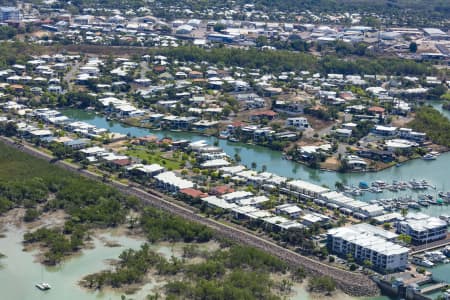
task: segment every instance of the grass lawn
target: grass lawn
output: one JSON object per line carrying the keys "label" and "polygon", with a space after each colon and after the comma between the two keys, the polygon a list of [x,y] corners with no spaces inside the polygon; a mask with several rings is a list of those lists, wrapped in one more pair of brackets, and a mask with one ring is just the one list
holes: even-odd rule
{"label": "grass lawn", "polygon": [[165,153],[158,150],[153,150],[152,152],[144,147],[135,147],[127,150],[126,149],[125,154],[129,156],[138,158],[142,160],[146,160],[148,164],[156,163],[161,165],[167,169],[174,170],[181,169],[181,164],[182,162],[181,155],[177,158],[173,158],[170,153],[166,155],[171,157],[165,157]]}

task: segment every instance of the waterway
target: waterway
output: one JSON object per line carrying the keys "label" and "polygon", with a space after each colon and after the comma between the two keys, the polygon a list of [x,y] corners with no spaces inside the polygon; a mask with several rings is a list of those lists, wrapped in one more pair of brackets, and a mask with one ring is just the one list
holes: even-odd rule
{"label": "waterway", "polygon": [[[124,236],[115,236],[113,232],[101,235],[93,239],[93,248],[84,250],[79,254],[68,259],[58,266],[44,266],[37,262],[35,256],[38,250],[34,251],[22,251],[22,245],[24,230],[10,225],[4,233],[6,237],[0,238],[0,252],[6,256],[0,260],[0,284],[2,288],[1,299],[16,300],[34,300],[38,299],[55,300],[63,299],[68,300],[120,299],[121,294],[113,291],[103,292],[97,291],[93,292],[81,288],[78,283],[84,276],[109,268],[108,259],[117,259],[121,252],[129,248],[137,249],[143,244],[143,240],[136,239]],[[156,251],[169,258],[173,255],[177,256],[181,255],[181,249],[177,250],[169,246],[154,246]],[[160,283],[151,282],[135,293],[136,299],[144,299],[146,295],[150,294],[152,289]],[[38,290],[34,285],[43,281],[51,284],[52,289],[44,292]],[[117,242],[120,246],[116,247],[109,247],[105,245],[104,240]]]}
{"label": "waterway", "polygon": [[[437,188],[426,192],[436,197],[438,191],[450,191],[450,179],[449,175],[450,161],[450,152],[441,154],[436,160],[428,161],[418,159],[405,162],[399,167],[388,168],[379,172],[363,173],[341,173],[311,169],[301,164],[283,159],[281,153],[261,146],[232,142],[215,138],[192,133],[152,130],[129,126],[113,121],[109,121],[103,116],[90,112],[78,110],[65,110],[64,114],[76,120],[84,121],[88,123],[111,131],[138,137],[149,135],[155,135],[159,137],[170,137],[174,139],[188,139],[194,141],[205,140],[211,144],[218,142],[219,146],[229,155],[233,157],[236,152],[240,155],[242,164],[249,166],[255,161],[259,170],[265,164],[267,171],[291,178],[304,180],[334,188],[335,182],[340,181],[347,185],[353,185],[357,186],[360,181],[371,182],[379,179],[390,183],[394,180],[407,181],[414,179],[420,180],[424,179]],[[381,194],[364,193],[359,199],[364,201],[410,195],[417,198],[418,194],[407,189],[407,191],[394,192],[386,191]],[[444,214],[450,215],[450,206],[445,205],[441,206],[431,206],[427,208],[422,208],[421,211],[430,215],[437,216]],[[436,276],[438,280],[444,280],[450,283],[450,264],[436,267]],[[432,106],[441,112],[450,119],[450,112],[442,109],[440,102],[431,102]]]}
{"label": "waterway", "polygon": [[[0,252],[6,256],[0,260],[0,286],[2,290],[0,299],[17,300],[86,300],[121,299],[123,293],[110,289],[102,291],[91,291],[80,287],[78,283],[85,275],[111,268],[107,261],[117,259],[120,253],[126,249],[138,249],[143,244],[144,240],[116,234],[114,230],[93,237],[93,248],[83,250],[80,254],[71,257],[57,266],[44,266],[36,261],[37,250],[31,251],[22,251],[22,243],[24,230],[11,225],[3,229],[3,236],[0,240]],[[145,299],[147,295],[153,294],[156,288],[162,287],[166,282],[158,279],[145,284],[142,288],[130,295],[126,295],[126,299],[134,299],[138,300]],[[168,259],[173,256],[181,258],[182,254],[182,243],[168,244],[151,245],[153,249]],[[297,283],[293,287],[293,291],[291,295],[291,300],[309,300],[310,298],[304,284]],[[37,289],[34,285],[40,282],[47,282],[51,284],[52,289],[44,292]],[[337,300],[355,300],[355,298],[339,292]],[[106,245],[106,241],[115,243],[119,246],[110,247]],[[369,300],[387,300],[383,296]],[[202,245],[206,251],[208,245]]]}
{"label": "waterway", "polygon": [[[361,173],[341,173],[312,169],[304,165],[288,160],[283,159],[282,153],[260,146],[233,142],[193,133],[153,130],[136,127],[132,127],[113,121],[109,121],[103,116],[80,110],[65,110],[64,114],[75,120],[83,121],[101,128],[105,128],[111,131],[138,137],[149,135],[155,135],[160,138],[165,137],[170,137],[174,139],[188,139],[193,141],[204,140],[211,144],[218,142],[219,146],[232,158],[236,152],[240,155],[242,164],[249,166],[255,161],[259,170],[264,164],[268,171],[290,178],[304,180],[329,187],[333,189],[336,182],[340,181],[347,185],[358,185],[360,181],[371,182],[379,179],[390,183],[394,180],[405,181],[416,179],[420,180],[424,179],[437,188],[426,193],[434,194],[440,191],[450,191],[450,181],[448,177],[450,164],[450,152],[441,154],[437,160],[427,161],[419,159],[406,162],[399,167],[392,167],[379,172]],[[416,197],[420,194],[409,191],[392,192],[386,191],[381,194],[364,193],[359,199],[367,201],[384,198],[391,198],[410,194]],[[431,215],[438,216],[446,213],[450,214],[450,207],[442,206],[431,206],[421,211]]]}
{"label": "waterway", "polygon": [[[83,250],[82,254],[71,258],[57,267],[43,267],[35,261],[33,252],[23,252],[21,243],[24,232],[16,228],[7,228],[6,237],[0,239],[0,252],[8,256],[0,260],[0,285],[2,289],[2,299],[15,300],[42,299],[88,299],[120,299],[120,294],[113,292],[91,292],[80,288],[77,283],[83,276],[107,268],[106,259],[115,259],[126,248],[137,248],[144,242],[129,237],[105,235],[105,237],[120,242],[121,247],[106,247],[100,239],[94,239],[94,249]],[[157,131],[123,125],[117,122],[109,121],[104,117],[91,112],[76,110],[65,110],[64,114],[75,120],[84,121],[98,127],[105,128],[111,131],[134,136],[156,135],[161,138],[166,136],[176,139],[205,140],[211,144],[218,140],[219,146],[232,157],[237,152],[241,158],[241,163],[249,166],[256,161],[259,170],[264,164],[268,171],[290,178],[301,179],[320,184],[333,188],[335,183],[341,181],[348,185],[356,185],[361,181],[371,182],[377,180],[383,180],[388,182],[395,180],[425,179],[437,187],[437,190],[450,191],[449,169],[450,165],[450,153],[443,154],[435,161],[412,160],[399,167],[395,167],[375,173],[347,174],[315,170],[294,162],[283,159],[281,153],[262,147],[248,144],[236,143],[196,134],[166,131]],[[431,270],[438,279],[450,282],[450,264],[439,266]],[[421,210],[431,215],[450,214],[450,206],[436,206]],[[135,299],[142,299],[159,283],[151,282],[131,297]],[[360,198],[366,200],[398,196],[398,194],[387,192],[383,194],[371,194],[367,193]],[[35,283],[44,280],[53,285],[53,289],[47,292],[40,292],[34,287]],[[310,299],[307,293],[303,288],[295,287],[296,293],[291,299],[302,300]],[[169,256],[177,252],[173,248],[161,246],[158,251]],[[387,297],[377,297],[370,300],[387,300]],[[442,111],[446,116],[450,118],[450,112]],[[439,109],[439,103],[432,103]]]}

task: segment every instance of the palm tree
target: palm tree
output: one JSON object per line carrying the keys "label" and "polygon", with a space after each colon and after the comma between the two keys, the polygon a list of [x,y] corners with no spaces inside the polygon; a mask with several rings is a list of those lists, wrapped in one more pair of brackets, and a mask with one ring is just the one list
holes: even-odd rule
{"label": "palm tree", "polygon": [[336,181],[335,184],[335,188],[340,191],[343,190],[344,186],[342,182],[338,181]]}
{"label": "palm tree", "polygon": [[408,213],[408,209],[406,208],[402,208],[401,210],[401,214],[404,218]]}

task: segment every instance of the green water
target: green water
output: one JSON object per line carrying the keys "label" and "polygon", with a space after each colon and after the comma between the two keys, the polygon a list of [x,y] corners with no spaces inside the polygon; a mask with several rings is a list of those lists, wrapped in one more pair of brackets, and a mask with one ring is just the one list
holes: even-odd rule
{"label": "green water", "polygon": [[[33,253],[21,252],[22,231],[10,227],[5,238],[0,238],[0,252],[8,256],[1,260],[0,277],[2,292],[0,299],[17,300],[40,299],[120,299],[120,294],[112,292],[104,293],[87,291],[78,287],[77,282],[85,275],[107,268],[106,259],[116,258],[125,248],[138,248],[143,242],[127,237],[105,237],[119,242],[123,247],[111,248],[107,247],[98,239],[94,240],[95,249],[83,250],[83,254],[72,258],[55,268],[43,267],[34,261]],[[267,148],[222,140],[218,140],[220,146],[231,156],[238,152],[244,165],[250,166],[252,162],[256,162],[259,170],[264,164],[268,171],[291,178],[297,178],[328,186],[333,188],[336,181],[341,181],[348,185],[352,184],[356,185],[361,181],[371,182],[375,180],[383,180],[388,182],[395,180],[425,179],[436,186],[438,190],[450,191],[449,169],[450,165],[450,153],[443,154],[435,161],[414,160],[406,163],[399,167],[392,168],[376,173],[344,174],[314,170],[294,162],[282,159],[281,153]],[[205,137],[197,134],[165,131],[155,131],[134,127],[125,126],[117,122],[110,122],[103,117],[89,112],[78,110],[67,110],[63,112],[71,118],[89,123],[112,131],[135,136],[142,136],[152,134],[160,137],[169,136],[175,139],[205,140],[212,144],[216,139],[212,137]],[[450,264],[438,266],[432,270],[436,278],[450,282]],[[422,211],[431,215],[450,214],[450,206],[432,206]],[[398,196],[400,194],[388,192],[382,194],[365,194],[360,199],[365,200]],[[49,282],[54,287],[49,292],[40,292],[33,285],[42,280]],[[143,289],[133,296],[134,299],[143,299],[157,283],[153,282],[146,285]],[[297,293],[291,298],[298,300],[309,299],[308,293],[303,289],[297,286],[293,288]],[[157,250],[166,255],[178,255],[177,250],[172,248],[161,246]],[[377,297],[370,300],[386,300],[386,297]],[[450,113],[445,111],[446,117],[450,117]],[[438,109],[440,104],[433,103]],[[412,194],[409,190],[405,194]]]}
{"label": "green water", "polygon": [[[358,185],[359,181],[372,182],[379,179],[388,182],[395,180],[408,181],[414,179],[425,179],[436,187],[436,191],[430,189],[426,192],[436,196],[438,191],[450,191],[450,152],[441,154],[436,160],[428,161],[418,159],[407,162],[399,167],[394,167],[375,173],[350,173],[345,174],[311,169],[305,166],[288,160],[284,160],[280,152],[258,146],[240,143],[235,143],[223,140],[191,133],[151,130],[123,125],[119,122],[109,121],[103,116],[94,113],[78,110],[65,110],[64,114],[76,120],[84,121],[99,127],[108,129],[113,132],[117,132],[134,136],[156,135],[160,138],[166,136],[176,139],[205,140],[211,143],[218,141],[219,145],[228,154],[232,156],[236,153],[240,154],[242,164],[249,166],[255,161],[259,170],[264,164],[268,171],[290,178],[301,179],[333,188],[336,182],[340,181],[347,185]],[[406,191],[394,192],[386,191],[381,194],[364,193],[359,199],[367,201],[374,199],[389,198],[408,195],[416,197],[420,194],[406,189]],[[450,214],[450,205],[430,206],[420,210],[430,215],[437,216],[444,214]],[[439,279],[450,282],[450,264],[437,267],[436,271],[439,275]],[[450,119],[450,112],[442,110],[440,102],[430,102],[435,107]]]}
{"label": "green water", "polygon": [[[264,164],[268,171],[290,178],[301,179],[333,188],[336,182],[340,181],[347,185],[358,185],[360,181],[372,182],[376,180],[383,180],[389,182],[393,180],[401,180],[406,181],[414,179],[425,179],[437,187],[436,191],[428,191],[428,193],[435,193],[439,190],[450,191],[450,182],[448,178],[450,163],[450,152],[442,154],[436,161],[426,161],[419,159],[407,162],[399,167],[394,167],[375,173],[349,173],[345,174],[312,169],[300,164],[282,158],[281,152],[268,149],[264,147],[240,143],[236,143],[191,133],[164,131],[158,131],[126,126],[116,122],[108,121],[102,116],[89,112],[78,110],[65,110],[64,114],[76,120],[84,121],[98,127],[110,129],[110,131],[135,136],[155,135],[161,138],[166,136],[176,139],[205,140],[212,144],[216,140],[228,155],[232,156],[236,153],[240,154],[242,164],[250,166],[253,162],[257,162],[257,169],[261,169]],[[396,193],[388,191],[382,194],[375,194],[365,193],[360,199],[367,200],[396,197],[403,194],[419,196],[408,190]],[[450,211],[447,207],[431,207],[423,211],[436,216]]]}
{"label": "green water", "polygon": [[[23,230],[8,226],[5,238],[0,238],[0,251],[7,256],[0,261],[0,281],[2,288],[1,299],[16,300],[28,300],[43,299],[50,300],[111,299],[120,299],[120,294],[112,291],[107,293],[86,291],[78,286],[78,281],[86,275],[109,268],[107,259],[117,259],[119,254],[124,250],[129,248],[138,249],[144,241],[122,236],[113,236],[109,234],[105,234],[93,239],[94,248],[83,250],[82,254],[72,257],[56,267],[45,267],[35,261],[36,251],[26,252],[22,250]],[[156,251],[168,258],[172,255],[179,255],[177,251],[167,246],[154,246]],[[157,283],[152,282],[136,293],[136,299],[143,299]],[[36,288],[35,284],[44,281],[50,283],[53,289],[43,292]],[[108,247],[104,245],[105,240],[118,242],[121,247]]]}
{"label": "green water", "polygon": [[[121,299],[121,293],[111,290],[99,292],[82,289],[77,283],[86,275],[109,268],[108,260],[117,258],[122,251],[129,248],[138,249],[144,241],[121,235],[115,235],[113,231],[93,238],[93,248],[84,250],[78,255],[66,260],[57,267],[44,267],[35,260],[36,251],[25,252],[21,250],[24,231],[13,226],[7,226],[4,238],[0,238],[0,250],[6,257],[0,260],[0,284],[2,290],[0,299],[15,300],[80,300]],[[164,285],[164,281],[155,280],[145,285],[132,295],[127,295],[127,299],[144,299],[148,295],[154,293],[153,289]],[[151,245],[155,250],[169,259],[172,255],[176,257],[181,257],[183,244],[176,244],[172,245]],[[310,299],[307,292],[300,283],[293,286],[292,300],[303,300]],[[34,284],[45,281],[51,284],[52,289],[44,292],[37,289]],[[105,241],[113,241],[119,243],[120,247],[105,247]],[[350,300],[355,299],[349,296],[340,300]],[[209,245],[202,245],[206,250]]]}

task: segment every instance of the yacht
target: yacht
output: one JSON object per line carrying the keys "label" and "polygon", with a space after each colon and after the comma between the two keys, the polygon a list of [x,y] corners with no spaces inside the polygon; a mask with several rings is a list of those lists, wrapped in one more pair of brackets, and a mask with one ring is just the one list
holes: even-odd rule
{"label": "yacht", "polygon": [[438,217],[442,220],[447,221],[445,222],[450,223],[450,215],[441,215]]}
{"label": "yacht", "polygon": [[416,202],[408,202],[408,207],[411,208],[416,209],[420,209],[420,205]]}
{"label": "yacht", "polygon": [[446,246],[446,248],[441,252],[448,257],[450,257],[450,246]]}
{"label": "yacht", "polygon": [[425,255],[424,255],[426,259],[434,263],[441,263],[446,259],[446,255],[445,255],[440,251],[431,251],[429,252],[425,252]]}
{"label": "yacht", "polygon": [[434,266],[434,263],[428,260],[420,257],[413,257],[412,262],[413,263],[420,266],[427,267],[429,268]]}
{"label": "yacht", "polygon": [[430,153],[426,154],[422,157],[424,160],[435,160],[436,158],[436,156]]}
{"label": "yacht", "polygon": [[43,283],[38,283],[37,282],[36,287],[39,289],[43,291],[45,291],[51,289],[51,287],[48,283],[42,282]]}
{"label": "yacht", "polygon": [[425,206],[423,207],[428,207],[430,203],[426,200],[419,200],[418,203],[420,205]]}

